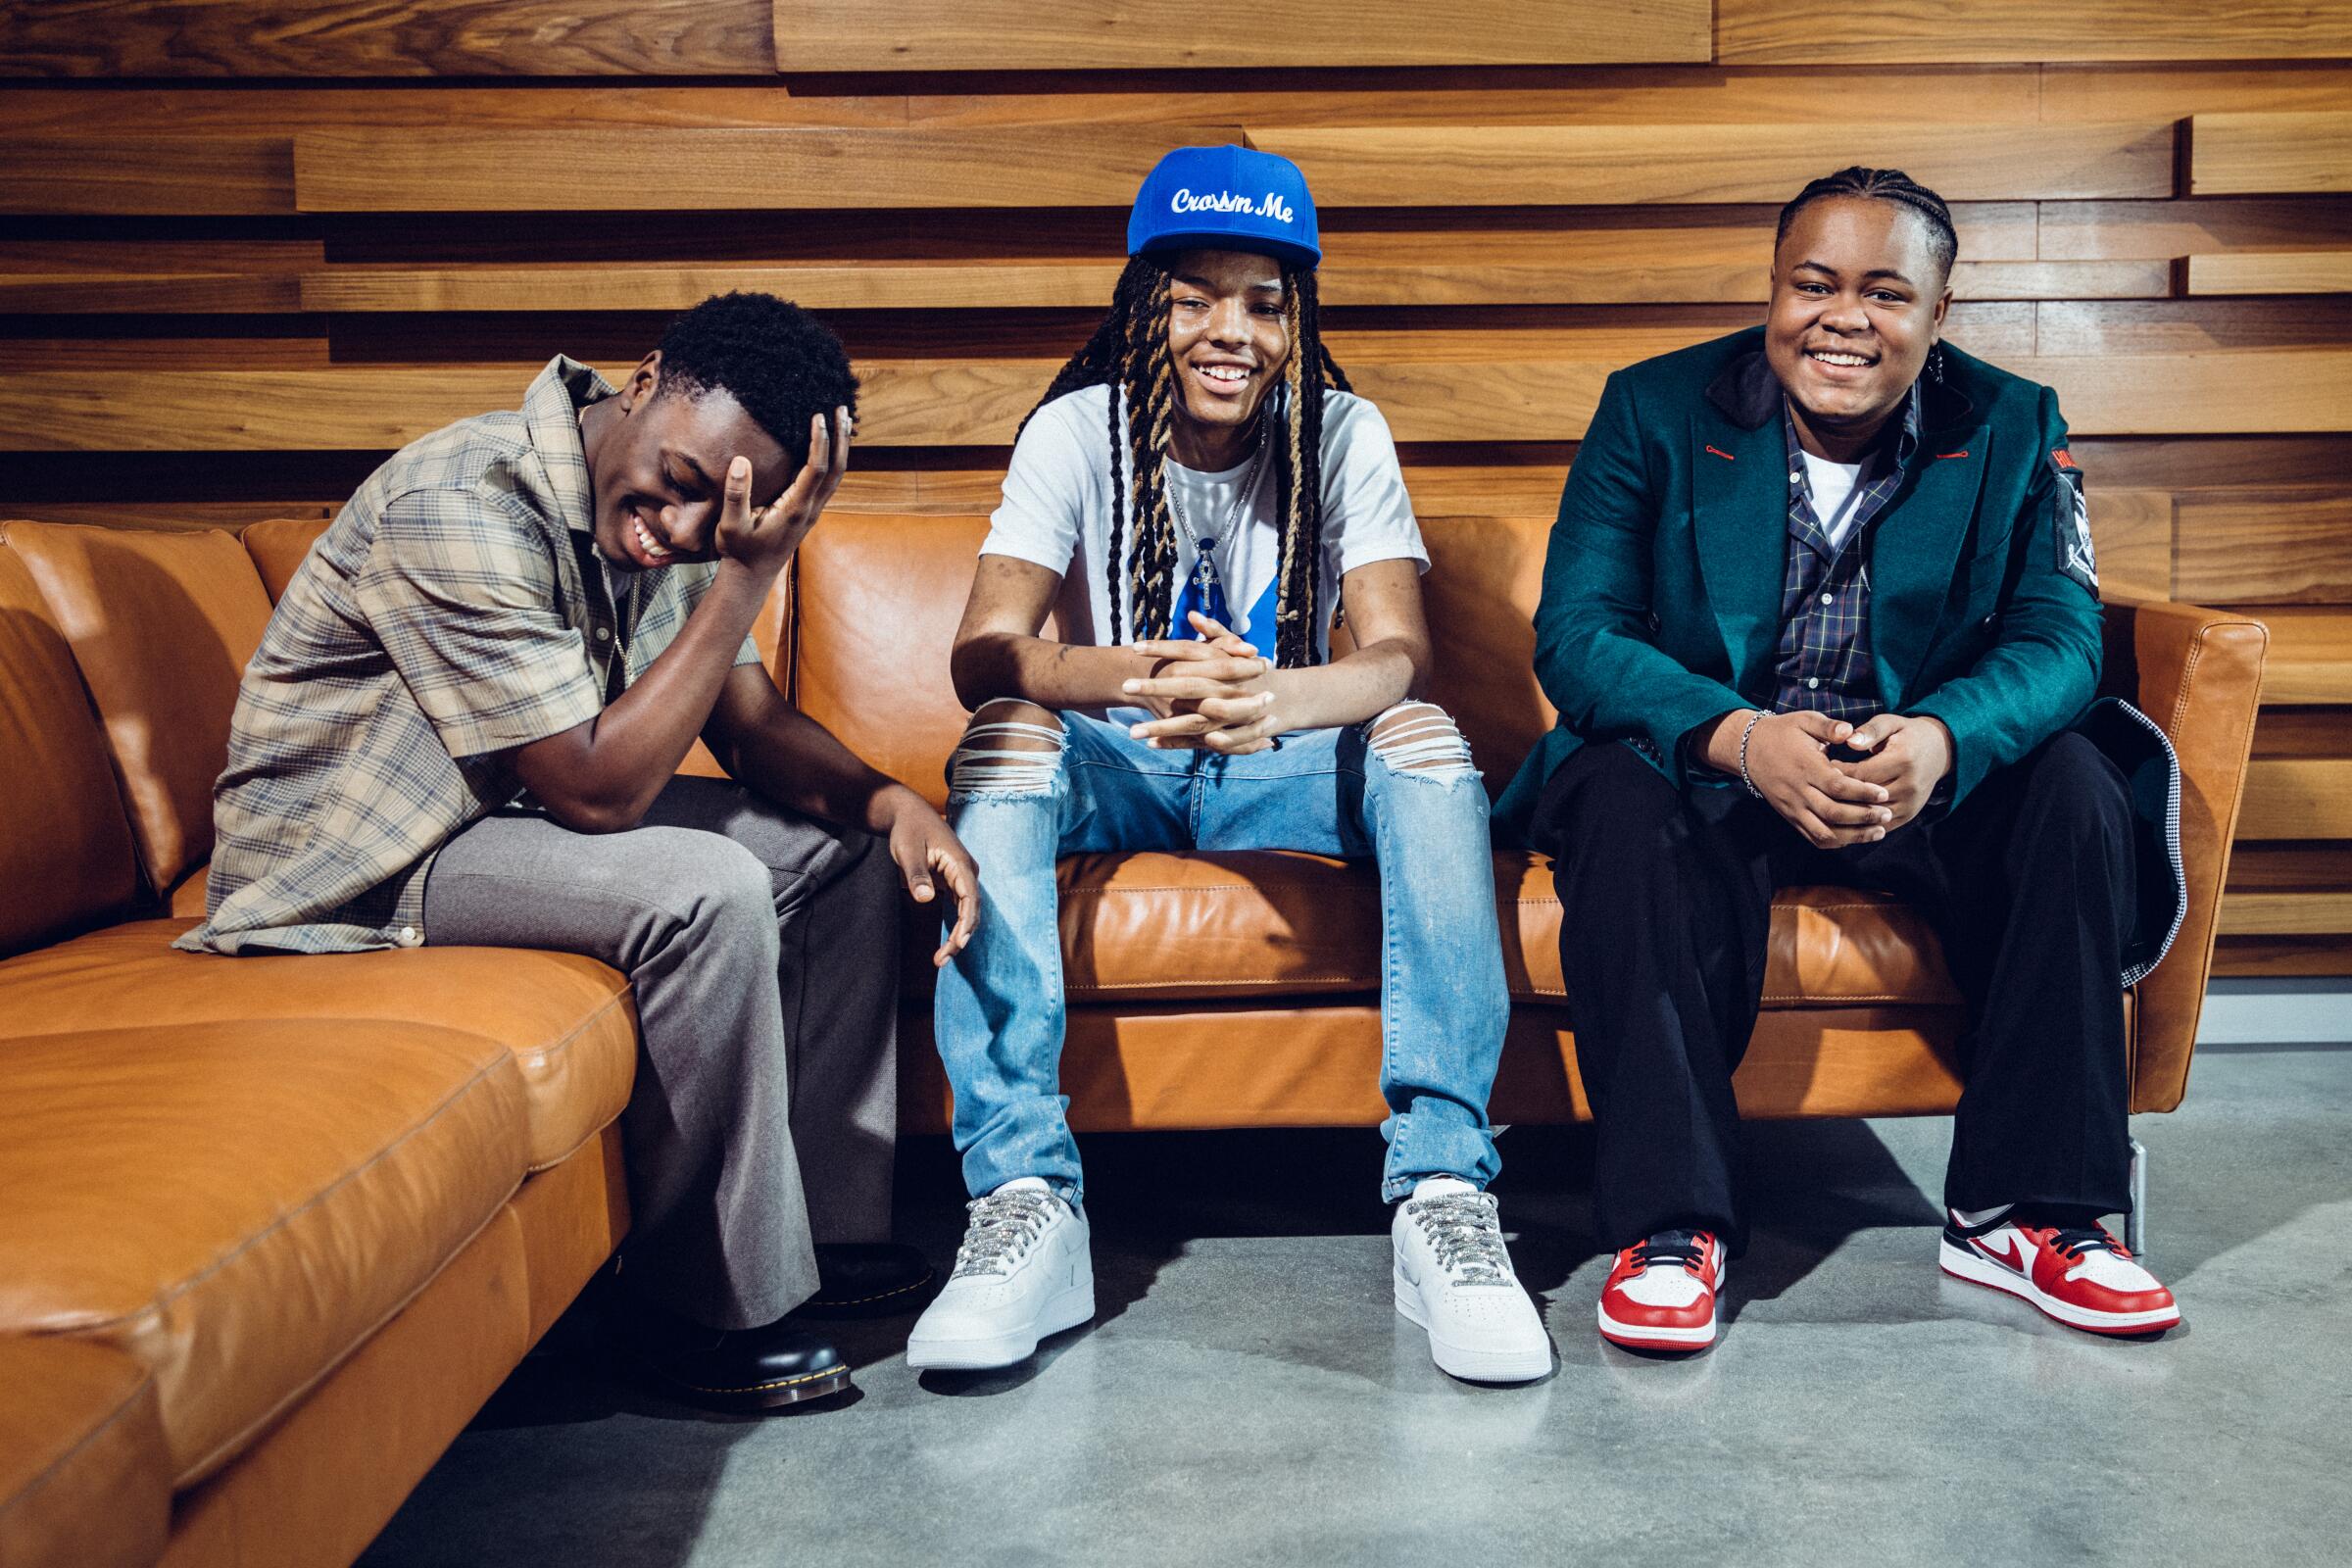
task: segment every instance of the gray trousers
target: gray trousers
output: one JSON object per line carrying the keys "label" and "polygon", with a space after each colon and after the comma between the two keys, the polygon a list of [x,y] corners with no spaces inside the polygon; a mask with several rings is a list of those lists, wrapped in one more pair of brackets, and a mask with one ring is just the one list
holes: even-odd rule
{"label": "gray trousers", "polygon": [[881,840],[785,811],[727,780],[680,777],[666,787],[639,828],[610,835],[579,835],[531,810],[501,811],[466,828],[441,850],[428,875],[423,915],[429,945],[548,948],[590,956],[622,970],[633,986],[643,1041],[634,1092],[621,1119],[634,1221],[622,1257],[627,1284],[662,1306],[713,1329],[754,1327],[779,1318],[817,1290],[813,1243],[883,1241],[889,1234],[896,1115],[896,1005],[901,879]]}

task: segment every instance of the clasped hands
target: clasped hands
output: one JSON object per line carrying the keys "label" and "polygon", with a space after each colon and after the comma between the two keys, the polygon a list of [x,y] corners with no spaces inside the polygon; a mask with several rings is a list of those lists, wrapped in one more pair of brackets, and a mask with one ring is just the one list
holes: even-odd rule
{"label": "clasped hands", "polygon": [[1272,677],[1274,665],[1254,646],[1208,616],[1193,611],[1188,618],[1201,639],[1150,639],[1133,644],[1135,651],[1153,662],[1150,675],[1123,681],[1121,692],[1157,716],[1131,726],[1129,734],[1155,749],[1197,749],[1237,757],[1270,749],[1284,728]]}
{"label": "clasped hands", "polygon": [[[1710,734],[1705,752],[1710,765],[1738,777],[1741,732],[1746,731],[1746,776],[1769,805],[1817,848],[1829,849],[1878,841],[1916,817],[1953,763],[1953,745],[1947,728],[1936,717],[1882,713],[1857,726],[1811,710],[1768,714],[1748,728],[1752,709],[1728,714]],[[1831,758],[1827,749],[1838,745],[1865,755],[1849,761]]]}

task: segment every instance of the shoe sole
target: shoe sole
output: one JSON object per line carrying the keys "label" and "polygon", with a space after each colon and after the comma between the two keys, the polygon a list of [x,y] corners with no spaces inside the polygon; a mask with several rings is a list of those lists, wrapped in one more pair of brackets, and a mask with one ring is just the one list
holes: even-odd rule
{"label": "shoe sole", "polygon": [[744,1388],[714,1389],[683,1384],[665,1378],[654,1377],[653,1385],[672,1397],[703,1407],[732,1411],[758,1411],[830,1396],[852,1389],[851,1368],[843,1364],[818,1372]]}
{"label": "shoe sole", "polygon": [[1611,1318],[1604,1306],[1597,1313],[1598,1330],[1602,1338],[1623,1348],[1654,1350],[1692,1351],[1707,1348],[1716,1339],[1717,1321],[1712,1315],[1704,1325],[1687,1329],[1630,1325]]}
{"label": "shoe sole", "polygon": [[1091,1276],[1080,1285],[1071,1287],[1050,1300],[1031,1329],[981,1339],[950,1341],[925,1341],[910,1336],[906,1352],[907,1366],[916,1370],[993,1370],[1015,1365],[1031,1357],[1044,1338],[1090,1323],[1096,1312],[1094,1286]]}
{"label": "shoe sole", "polygon": [[1396,1311],[1427,1335],[1434,1363],[1444,1372],[1463,1381],[1511,1383],[1532,1381],[1549,1373],[1552,1364],[1551,1348],[1547,1335],[1540,1350],[1490,1350],[1463,1347],[1442,1340],[1431,1329],[1419,1307],[1419,1292],[1404,1278],[1400,1270],[1392,1271]]}
{"label": "shoe sole", "polygon": [[2086,1332],[2114,1335],[2142,1335],[2178,1326],[2181,1316],[2178,1306],[2133,1313],[2110,1313],[2078,1306],[2050,1297],[2032,1282],[1946,1241],[1940,1243],[1940,1268],[1945,1275],[2025,1299],[2054,1321]]}
{"label": "shoe sole", "polygon": [[831,1321],[862,1320],[904,1315],[915,1310],[936,1288],[937,1272],[927,1268],[920,1280],[907,1285],[863,1298],[833,1299],[817,1297],[804,1303],[796,1310],[802,1317]]}

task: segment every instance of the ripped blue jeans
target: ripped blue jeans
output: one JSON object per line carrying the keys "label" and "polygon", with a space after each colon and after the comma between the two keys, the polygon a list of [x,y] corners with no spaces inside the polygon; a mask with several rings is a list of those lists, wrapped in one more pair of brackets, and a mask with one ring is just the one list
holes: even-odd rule
{"label": "ripped blue jeans", "polygon": [[934,1032],[955,1096],[954,1133],[969,1191],[978,1197],[1018,1176],[1040,1176],[1076,1202],[1082,1195],[1081,1165],[1057,1082],[1066,1016],[1054,873],[1057,857],[1080,852],[1283,849],[1377,860],[1384,925],[1381,1089],[1389,1108],[1383,1199],[1396,1201],[1425,1175],[1456,1175],[1483,1189],[1500,1167],[1486,1107],[1508,1018],[1484,790],[1455,725],[1434,706],[1407,702],[1363,724],[1284,735],[1278,749],[1233,759],[1200,751],[1149,749],[1118,723],[1020,705],[984,705],[953,762],[949,820],[979,864],[982,913],[971,942],[939,977]]}

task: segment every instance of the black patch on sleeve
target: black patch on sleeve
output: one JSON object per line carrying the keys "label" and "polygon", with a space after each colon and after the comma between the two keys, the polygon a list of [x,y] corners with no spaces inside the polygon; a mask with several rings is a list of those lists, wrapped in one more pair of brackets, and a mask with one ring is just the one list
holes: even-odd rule
{"label": "black patch on sleeve", "polygon": [[2057,569],[2095,596],[2098,592],[2097,565],[2083,487],[2082,473],[2065,448],[2053,451],[2047,460],[2053,476],[2051,525]]}

